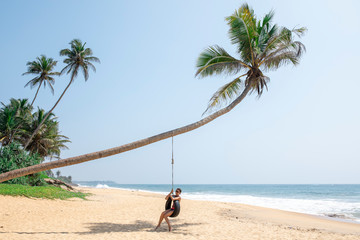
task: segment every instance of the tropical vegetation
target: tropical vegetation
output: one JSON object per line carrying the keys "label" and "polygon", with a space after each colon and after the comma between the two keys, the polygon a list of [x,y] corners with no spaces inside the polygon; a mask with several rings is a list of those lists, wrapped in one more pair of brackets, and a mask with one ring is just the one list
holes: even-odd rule
{"label": "tropical vegetation", "polygon": [[[70,142],[69,138],[60,134],[59,125],[57,118],[52,111],[58,104],[68,88],[74,81],[80,70],[83,74],[86,82],[89,76],[89,69],[96,71],[95,67],[91,62],[99,62],[99,59],[93,56],[91,48],[85,48],[85,43],[75,38],[70,44],[71,48],[61,50],[59,55],[67,57],[64,60],[65,66],[61,72],[54,71],[57,61],[42,55],[35,60],[27,62],[27,71],[22,75],[35,75],[25,86],[37,87],[36,93],[30,105],[27,99],[10,99],[10,104],[1,103],[0,114],[0,173],[22,168],[41,163],[48,159],[59,158],[62,149],[67,149],[66,143]],[[38,95],[41,86],[48,86],[53,94],[54,91],[55,76],[59,76],[62,73],[66,73],[71,75],[69,83],[53,107],[47,112],[39,107],[34,111],[33,105]],[[15,183],[34,185],[44,184],[40,176],[54,175],[50,171],[39,174],[34,174],[27,177],[17,178],[8,182]],[[60,176],[68,182],[71,182],[71,176],[68,177]]]}
{"label": "tropical vegetation", "polygon": [[43,160],[46,158],[59,158],[62,149],[67,149],[66,143],[70,142],[68,137],[60,134],[59,123],[53,113],[48,116],[40,130],[31,141],[27,148],[25,148],[25,142],[27,142],[30,136],[37,127],[40,122],[44,120],[45,110],[39,109],[35,112],[33,112],[33,107],[27,103],[27,99],[10,99],[10,103],[6,105],[2,102],[2,108],[0,108],[0,142],[3,148],[14,142],[19,144],[26,150],[33,154],[37,153]]}
{"label": "tropical vegetation", "polygon": [[[16,143],[17,142],[13,142],[4,147],[0,148],[0,173],[8,172],[9,171],[30,166],[41,163],[43,160],[38,153],[30,153],[21,148],[20,144]],[[20,177],[7,181],[7,183],[28,185],[35,186],[44,185],[42,173],[36,173],[29,175]]]}

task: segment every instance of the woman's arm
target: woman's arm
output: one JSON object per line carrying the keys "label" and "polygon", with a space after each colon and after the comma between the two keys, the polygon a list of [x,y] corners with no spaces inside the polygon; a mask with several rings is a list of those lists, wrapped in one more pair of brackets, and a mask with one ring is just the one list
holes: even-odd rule
{"label": "woman's arm", "polygon": [[173,193],[173,189],[172,189],[169,194],[165,197],[165,200],[168,200],[169,197],[173,197],[170,195]]}

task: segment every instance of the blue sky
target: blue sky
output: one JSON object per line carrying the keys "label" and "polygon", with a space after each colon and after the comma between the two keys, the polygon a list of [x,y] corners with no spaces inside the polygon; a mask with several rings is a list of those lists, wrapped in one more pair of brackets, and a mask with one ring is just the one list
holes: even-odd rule
{"label": "blue sky", "polygon": [[[12,98],[33,98],[35,91],[23,87],[31,76],[20,76],[26,69],[26,62],[34,59],[41,54],[58,60],[57,70],[61,70],[64,65],[59,53],[73,38],[81,38],[101,61],[86,83],[80,74],[54,112],[58,116],[62,133],[70,138],[69,150],[63,151],[62,158],[74,156],[117,146],[147,137],[191,123],[200,119],[209,99],[216,90],[233,78],[229,76],[211,77],[200,79],[194,77],[196,60],[200,52],[209,46],[217,44],[223,47],[231,54],[236,56],[235,47],[231,45],[227,34],[228,28],[224,19],[242,5],[243,1],[207,1],[2,1],[0,5],[0,67],[2,72],[0,94],[0,101],[6,103]],[[278,0],[274,1],[248,1],[259,18],[273,9],[275,13],[274,23],[290,28],[304,26],[308,28],[308,32],[302,40],[308,50],[298,67],[288,66],[267,74],[270,78],[269,90],[259,99],[251,94],[230,113],[197,130],[175,137],[175,183],[359,183],[360,155],[358,148],[360,141],[359,78],[356,72],[360,50],[356,45],[360,35],[359,1],[336,1],[303,1],[295,5],[293,1]],[[107,158],[59,169],[63,175],[72,175],[74,180],[111,180],[121,183],[171,183],[171,140],[169,139],[136,150]],[[56,80],[54,97],[47,88],[41,90],[35,105],[48,110],[55,102],[69,81],[69,76],[64,75]]]}

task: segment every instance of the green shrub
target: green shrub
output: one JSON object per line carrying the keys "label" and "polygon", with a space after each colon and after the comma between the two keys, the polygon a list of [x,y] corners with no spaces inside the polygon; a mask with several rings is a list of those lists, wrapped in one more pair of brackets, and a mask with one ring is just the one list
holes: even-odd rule
{"label": "green shrub", "polygon": [[[14,142],[6,146],[0,148],[0,174],[5,172],[38,164],[44,160],[37,154],[31,154],[21,148],[19,143]],[[43,173],[37,173],[17,178],[6,181],[6,183],[27,185],[36,186],[40,186],[45,184],[42,177]]]}

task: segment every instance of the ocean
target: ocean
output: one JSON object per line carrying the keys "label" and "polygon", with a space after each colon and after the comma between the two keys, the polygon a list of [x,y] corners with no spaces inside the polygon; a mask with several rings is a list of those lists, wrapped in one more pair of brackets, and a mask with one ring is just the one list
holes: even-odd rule
{"label": "ocean", "polygon": [[[175,188],[180,187],[182,190],[182,198],[195,200],[214,201],[240,203],[258,206],[316,215],[320,216],[331,217],[347,221],[352,221],[360,223],[360,184],[293,184],[289,185],[285,184],[180,184],[173,187]],[[109,181],[73,181],[81,186],[100,188],[116,188],[137,191],[143,191],[166,194],[171,190],[171,185],[161,184],[120,184]]]}

